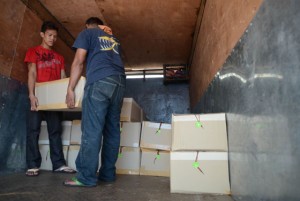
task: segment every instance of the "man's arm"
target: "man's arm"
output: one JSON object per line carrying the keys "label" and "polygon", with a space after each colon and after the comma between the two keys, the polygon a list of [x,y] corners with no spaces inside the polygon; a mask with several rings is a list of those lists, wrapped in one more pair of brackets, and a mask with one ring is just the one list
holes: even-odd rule
{"label": "man's arm", "polygon": [[29,95],[31,106],[31,110],[33,111],[37,111],[38,101],[37,97],[35,95],[35,91],[36,75],[36,64],[34,63],[29,63],[28,66],[28,85]]}
{"label": "man's arm", "polygon": [[69,81],[66,98],[66,103],[69,108],[74,108],[75,106],[75,95],[74,90],[81,75],[83,67],[83,64],[85,60],[87,54],[87,50],[79,48],[76,51],[75,55],[71,68],[70,76]]}

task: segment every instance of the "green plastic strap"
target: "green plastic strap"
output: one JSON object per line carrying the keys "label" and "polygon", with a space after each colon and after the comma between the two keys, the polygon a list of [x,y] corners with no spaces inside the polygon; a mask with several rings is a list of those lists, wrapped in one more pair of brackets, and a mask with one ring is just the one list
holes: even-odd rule
{"label": "green plastic strap", "polygon": [[196,168],[200,167],[199,166],[199,161],[198,163],[197,161],[193,163],[193,167]]}
{"label": "green plastic strap", "polygon": [[202,125],[200,121],[197,121],[195,124],[196,127],[198,128],[202,127]]}

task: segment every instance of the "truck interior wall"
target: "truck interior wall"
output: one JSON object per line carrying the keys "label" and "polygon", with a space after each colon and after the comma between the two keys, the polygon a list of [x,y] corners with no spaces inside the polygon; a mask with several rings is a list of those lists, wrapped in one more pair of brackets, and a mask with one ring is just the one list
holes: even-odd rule
{"label": "truck interior wall", "polygon": [[300,109],[299,105],[300,95],[300,43],[300,15],[299,10],[300,2],[296,0],[265,0],[256,15],[239,42],[234,48],[222,68],[216,75],[199,103],[193,108],[192,112],[210,113],[215,112],[226,112],[229,142],[229,153],[232,194],[236,200],[253,201],[264,200],[281,201],[286,200],[293,201],[300,200],[299,188],[300,184],[299,168],[300,164],[300,137],[299,133],[300,127]]}
{"label": "truck interior wall", "polygon": [[220,69],[233,48],[246,29],[261,4],[262,0],[241,1],[239,0],[222,1],[216,0],[210,0],[206,2],[200,28],[196,43],[195,50],[193,55],[190,73],[191,77],[190,84],[190,92],[191,108],[198,102],[214,76]]}
{"label": "truck interior wall", "polygon": [[126,84],[127,84],[126,88],[125,97],[133,97],[143,110],[145,112],[146,116],[149,121],[158,122],[171,123],[171,117],[172,113],[182,114],[185,113],[190,113],[189,100],[189,85],[186,83],[181,83],[163,84],[163,79],[156,78],[154,79],[146,79],[144,82],[143,79],[127,79]]}
{"label": "truck interior wall", "polygon": [[[40,32],[40,27],[43,21],[30,10],[19,0],[11,0],[1,4],[0,10],[0,24],[1,28],[0,41],[0,75],[0,133],[0,174],[17,171],[25,167],[25,154],[26,126],[26,116],[29,106],[28,92],[26,83],[27,81],[27,68],[23,61],[25,56],[26,50],[30,47],[38,45],[41,43]],[[55,50],[60,53],[65,57],[66,69],[68,76],[71,63],[74,56],[73,50],[66,45],[59,37],[56,43]]]}

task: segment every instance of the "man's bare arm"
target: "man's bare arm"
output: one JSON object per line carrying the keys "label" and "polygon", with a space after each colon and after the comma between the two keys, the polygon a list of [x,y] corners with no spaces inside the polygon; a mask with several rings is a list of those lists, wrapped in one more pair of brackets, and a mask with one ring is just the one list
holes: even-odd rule
{"label": "man's bare arm", "polygon": [[37,111],[38,101],[37,97],[35,96],[35,92],[36,74],[37,74],[36,69],[36,64],[34,63],[29,63],[28,66],[28,87],[29,95],[31,106],[31,110],[33,111]]}

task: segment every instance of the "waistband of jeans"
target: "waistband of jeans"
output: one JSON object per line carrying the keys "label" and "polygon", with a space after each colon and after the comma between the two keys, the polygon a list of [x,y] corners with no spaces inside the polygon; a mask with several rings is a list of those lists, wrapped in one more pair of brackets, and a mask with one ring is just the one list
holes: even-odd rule
{"label": "waistband of jeans", "polygon": [[124,85],[125,83],[126,76],[121,74],[119,75],[112,75],[105,78],[103,80],[114,82],[118,84]]}

